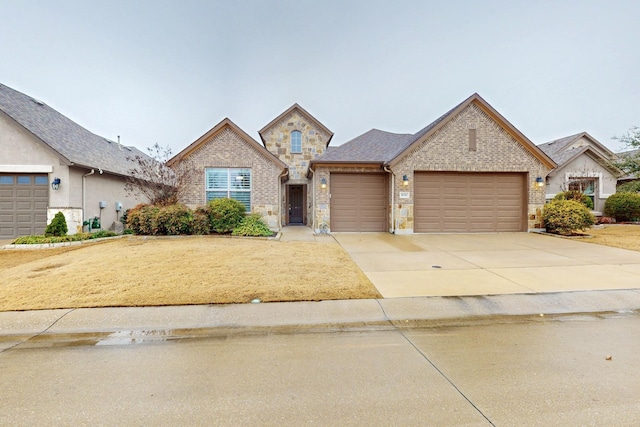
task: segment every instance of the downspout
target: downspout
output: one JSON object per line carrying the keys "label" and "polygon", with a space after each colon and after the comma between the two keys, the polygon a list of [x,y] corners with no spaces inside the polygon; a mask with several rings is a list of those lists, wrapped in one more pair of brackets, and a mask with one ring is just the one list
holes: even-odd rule
{"label": "downspout", "polygon": [[282,196],[282,184],[281,180],[288,174],[288,170],[286,167],[278,177],[278,202],[279,206],[278,213],[278,230],[282,230],[282,209],[283,205]]}
{"label": "downspout", "polygon": [[315,234],[316,225],[315,216],[316,209],[315,208],[316,197],[315,190],[315,172],[309,166],[308,170],[308,174],[310,172],[312,176],[311,181],[312,179],[312,211],[312,215],[309,215],[309,212],[307,212],[307,218],[311,218],[312,220],[312,224],[310,224]]}
{"label": "downspout", "polygon": [[85,197],[85,179],[86,177],[94,174],[96,170],[92,169],[89,173],[83,175],[82,178],[82,200],[83,220],[83,224],[86,220]]}
{"label": "downspout", "polygon": [[384,171],[391,174],[391,179],[392,177],[391,184],[392,189],[391,198],[391,228],[390,232],[394,234],[395,234],[395,174],[390,170],[388,166],[384,165],[386,166],[383,166]]}

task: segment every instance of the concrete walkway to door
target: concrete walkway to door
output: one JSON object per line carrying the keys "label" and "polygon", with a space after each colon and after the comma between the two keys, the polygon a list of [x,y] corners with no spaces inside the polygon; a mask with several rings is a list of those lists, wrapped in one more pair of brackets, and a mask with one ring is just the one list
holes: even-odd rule
{"label": "concrete walkway to door", "polygon": [[395,235],[386,233],[333,233],[333,237],[347,251],[384,297],[489,295],[590,290],[631,289],[640,288],[640,252],[592,244],[581,241],[529,233]]}

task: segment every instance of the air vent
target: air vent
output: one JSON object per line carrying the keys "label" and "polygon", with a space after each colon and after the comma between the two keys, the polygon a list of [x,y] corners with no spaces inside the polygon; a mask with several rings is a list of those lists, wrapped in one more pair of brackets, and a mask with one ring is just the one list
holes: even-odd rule
{"label": "air vent", "polygon": [[42,101],[32,98],[30,99],[35,103],[40,106],[44,106],[45,105]]}

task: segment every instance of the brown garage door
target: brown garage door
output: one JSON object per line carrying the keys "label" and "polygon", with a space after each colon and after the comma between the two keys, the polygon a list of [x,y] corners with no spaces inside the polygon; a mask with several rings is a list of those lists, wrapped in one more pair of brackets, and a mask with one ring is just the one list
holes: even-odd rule
{"label": "brown garage door", "polygon": [[47,223],[48,189],[48,176],[44,174],[0,174],[0,239],[13,238],[26,235],[43,234]]}
{"label": "brown garage door", "polygon": [[490,232],[525,231],[525,173],[465,173],[443,172],[423,172],[414,174],[415,194],[414,213],[415,219],[414,228],[415,232]]}
{"label": "brown garage door", "polygon": [[332,173],[330,176],[331,198],[330,206],[331,230],[337,232],[342,231],[361,232],[388,231],[387,216],[387,174],[344,174]]}

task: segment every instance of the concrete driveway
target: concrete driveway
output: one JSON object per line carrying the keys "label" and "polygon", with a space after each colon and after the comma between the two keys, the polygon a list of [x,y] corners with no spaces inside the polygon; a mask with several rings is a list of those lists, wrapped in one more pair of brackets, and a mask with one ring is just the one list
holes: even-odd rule
{"label": "concrete driveway", "polygon": [[592,290],[640,288],[640,252],[592,244],[582,241],[528,233],[395,235],[386,233],[333,233],[333,237],[347,251],[384,297],[487,295]]}

